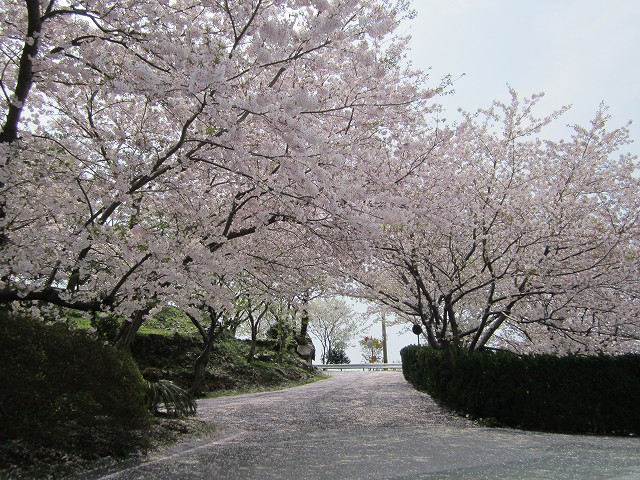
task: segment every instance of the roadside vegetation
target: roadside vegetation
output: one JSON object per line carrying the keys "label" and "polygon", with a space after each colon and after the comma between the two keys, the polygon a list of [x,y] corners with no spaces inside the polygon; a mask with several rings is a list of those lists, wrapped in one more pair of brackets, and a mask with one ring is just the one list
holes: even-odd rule
{"label": "roadside vegetation", "polygon": [[[100,328],[96,330],[96,321],[72,314],[63,322],[45,322],[25,316],[16,316],[1,312],[0,324],[0,412],[0,478],[60,478],[136,456],[173,443],[212,434],[216,427],[195,419],[196,399],[189,389],[193,375],[193,366],[201,348],[197,333],[188,318],[177,309],[167,308],[147,323],[147,330],[140,329],[129,353],[113,347],[106,338],[105,331],[112,322],[107,318],[99,319]],[[274,351],[275,341],[259,340],[253,362],[246,361],[251,342],[236,339],[228,332],[219,339],[206,372],[201,398],[275,389],[312,381],[323,377],[304,365],[304,361],[290,351]]]}
{"label": "roadside vegetation", "polygon": [[637,407],[640,401],[640,354],[587,356],[581,355],[519,355],[510,351],[488,350],[468,355],[457,355],[453,352],[443,352],[427,346],[408,346],[401,351],[404,377],[416,388],[425,391],[443,405],[486,426],[500,426],[533,430],[579,434],[615,435],[636,436],[640,434],[640,414]]}

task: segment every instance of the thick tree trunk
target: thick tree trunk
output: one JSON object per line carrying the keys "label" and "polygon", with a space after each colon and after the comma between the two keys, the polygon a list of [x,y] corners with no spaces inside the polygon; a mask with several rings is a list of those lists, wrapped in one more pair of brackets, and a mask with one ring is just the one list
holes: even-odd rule
{"label": "thick tree trunk", "polygon": [[423,314],[421,317],[421,320],[423,331],[426,335],[428,345],[433,348],[440,349],[441,345],[434,332],[434,327],[433,329],[431,320],[428,316]]}
{"label": "thick tree trunk", "polygon": [[[25,34],[25,40],[19,60],[19,68],[13,93],[14,101],[9,101],[5,121],[0,132],[0,143],[12,143],[18,139],[18,130],[20,118],[33,84],[33,61],[37,56],[39,48],[42,25],[41,5],[38,0],[26,0],[27,12],[27,28]],[[0,247],[5,247],[9,240],[3,226],[0,230]],[[6,198],[0,198],[0,219],[4,219],[6,215]],[[4,182],[0,180],[0,188],[4,188]],[[3,91],[5,86],[3,83]]]}
{"label": "thick tree trunk", "polygon": [[287,339],[288,335],[282,324],[279,332],[277,342],[278,340],[278,362],[282,362],[285,348],[286,348]]}
{"label": "thick tree trunk", "polygon": [[114,341],[116,347],[122,350],[129,350],[137,332],[144,322],[145,316],[149,311],[149,308],[144,310],[135,312],[131,318],[124,321]]}
{"label": "thick tree trunk", "polygon": [[190,390],[193,395],[201,395],[205,384],[206,374],[206,370],[215,341],[216,336],[211,332],[202,351],[196,360],[194,367],[194,374]]}
{"label": "thick tree trunk", "polygon": [[25,33],[26,40],[19,60],[19,68],[14,91],[15,101],[9,102],[5,122],[0,133],[0,143],[9,143],[15,141],[18,137],[18,126],[20,118],[31,88],[33,84],[33,59],[37,56],[39,48],[39,40],[42,27],[41,3],[37,0],[26,0],[27,14],[27,29]]}
{"label": "thick tree trunk", "polygon": [[306,338],[308,329],[309,321],[309,314],[305,304],[304,310],[303,308],[301,316],[301,322],[300,337]]}
{"label": "thick tree trunk", "polygon": [[205,384],[206,375],[206,371],[214,345],[216,339],[222,331],[222,327],[217,329],[217,324],[220,314],[210,307],[208,307],[210,326],[206,332],[197,318],[189,314],[188,315],[194,325],[198,330],[203,340],[203,348],[194,365],[194,374],[190,390],[193,396],[201,395]]}
{"label": "thick tree trunk", "polygon": [[258,325],[257,323],[251,325],[251,339],[250,350],[247,356],[247,361],[250,363],[253,359],[255,355],[256,347],[257,343]]}

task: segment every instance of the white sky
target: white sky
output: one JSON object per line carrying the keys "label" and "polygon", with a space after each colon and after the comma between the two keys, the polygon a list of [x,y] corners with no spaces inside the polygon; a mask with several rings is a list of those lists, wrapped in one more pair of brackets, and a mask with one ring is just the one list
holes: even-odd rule
{"label": "white sky", "polygon": [[400,33],[409,33],[412,37],[410,59],[414,65],[430,72],[434,87],[446,73],[456,79],[454,96],[441,100],[448,107],[450,118],[455,118],[458,106],[470,111],[490,105],[494,98],[508,99],[507,83],[515,88],[521,96],[529,96],[533,93],[544,92],[541,116],[569,103],[573,107],[559,124],[587,124],[593,117],[600,103],[607,105],[612,118],[609,128],[623,125],[630,120],[638,122],[631,127],[631,135],[635,142],[627,151],[640,155],[640,7],[640,0],[430,0],[414,0],[413,7],[418,13],[417,18],[401,26]]}
{"label": "white sky", "polygon": [[[569,132],[561,126],[575,123],[587,125],[602,102],[609,107],[611,118],[610,128],[621,126],[632,120],[631,137],[636,142],[628,146],[628,152],[640,155],[640,0],[489,0],[413,0],[417,18],[401,26],[399,33],[409,33],[412,37],[409,58],[414,65],[424,70],[430,69],[431,85],[436,86],[441,78],[449,73],[455,80],[455,95],[437,100],[447,107],[449,119],[456,119],[458,106],[469,111],[489,106],[494,99],[508,100],[508,84],[515,88],[522,97],[544,91],[545,97],[541,104],[540,116],[566,105],[573,106],[549,135],[560,136]],[[389,358],[391,362],[399,361],[401,348],[416,341],[416,336],[409,332],[399,335],[400,327],[388,328]],[[362,363],[360,347],[353,347],[346,351],[353,363]],[[368,334],[381,338],[381,324],[373,324]]]}

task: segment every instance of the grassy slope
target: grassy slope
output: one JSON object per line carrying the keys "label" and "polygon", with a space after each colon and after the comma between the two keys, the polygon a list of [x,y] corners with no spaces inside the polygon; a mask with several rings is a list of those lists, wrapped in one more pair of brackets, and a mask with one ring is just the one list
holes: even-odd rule
{"label": "grassy slope", "polygon": [[[301,360],[294,354],[285,351],[282,356],[263,345],[257,347],[255,360],[249,364],[246,360],[249,350],[248,342],[226,337],[215,345],[209,364],[207,383],[205,389],[207,396],[241,393],[293,385],[313,380],[316,374],[305,369]],[[194,363],[200,352],[200,338],[197,330],[188,317],[175,307],[168,306],[142,325],[132,349],[134,358],[142,371],[146,368],[156,368],[161,371],[162,377],[173,381],[184,388],[188,388],[192,379]],[[87,329],[95,326],[89,318],[80,313],[71,313],[68,317],[68,322],[72,328]],[[98,330],[111,339],[119,323],[116,319],[98,319]]]}
{"label": "grassy slope", "polygon": [[[205,388],[205,396],[213,396],[277,388],[308,382],[318,374],[307,370],[297,355],[286,352],[281,356],[266,346],[258,346],[255,359],[249,363],[246,358],[249,351],[249,342],[228,338],[216,342],[208,367]],[[134,344],[133,354],[141,369],[152,368],[160,370],[162,377],[170,380],[184,388],[189,388],[193,376],[193,365],[201,350],[200,340],[196,337],[176,339],[172,336],[166,337],[153,334],[149,335],[141,334]]]}

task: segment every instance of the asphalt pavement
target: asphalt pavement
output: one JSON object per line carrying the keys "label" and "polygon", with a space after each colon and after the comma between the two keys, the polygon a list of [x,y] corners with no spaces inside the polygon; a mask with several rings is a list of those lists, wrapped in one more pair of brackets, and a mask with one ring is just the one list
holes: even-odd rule
{"label": "asphalt pavement", "polygon": [[398,372],[336,372],[328,380],[280,391],[198,401],[198,417],[216,425],[218,430],[215,436],[154,453],[142,461],[128,462],[107,470],[92,472],[81,478],[122,480],[137,479],[296,480],[450,480],[521,480],[610,479],[640,480],[640,438],[631,438],[567,435],[529,432],[510,429],[480,427],[467,419],[451,414],[434,403],[428,395],[414,390]]}

